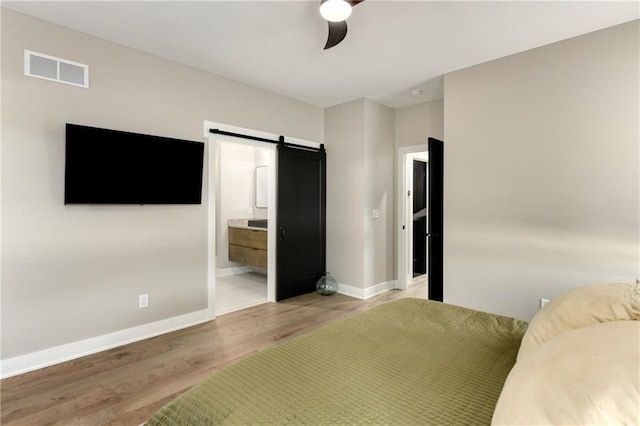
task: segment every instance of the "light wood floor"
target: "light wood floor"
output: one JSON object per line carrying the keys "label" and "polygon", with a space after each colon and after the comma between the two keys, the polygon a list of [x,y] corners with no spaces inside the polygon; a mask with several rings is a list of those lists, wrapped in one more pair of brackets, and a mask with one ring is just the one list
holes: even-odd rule
{"label": "light wood floor", "polygon": [[326,298],[314,293],[276,303],[269,303],[221,316],[214,321],[22,375],[5,379],[0,383],[1,401],[0,424],[8,425],[140,425],[162,406],[214,372],[257,352],[326,324],[391,300],[406,297],[424,298],[426,294],[426,280],[423,276],[405,291],[390,291],[365,301],[338,294]]}

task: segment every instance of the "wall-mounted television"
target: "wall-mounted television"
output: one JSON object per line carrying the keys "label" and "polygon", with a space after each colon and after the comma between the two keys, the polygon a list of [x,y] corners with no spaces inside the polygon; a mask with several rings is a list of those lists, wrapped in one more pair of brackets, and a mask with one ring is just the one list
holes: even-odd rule
{"label": "wall-mounted television", "polygon": [[204,143],[72,124],[66,124],[65,175],[65,204],[201,204],[204,149]]}

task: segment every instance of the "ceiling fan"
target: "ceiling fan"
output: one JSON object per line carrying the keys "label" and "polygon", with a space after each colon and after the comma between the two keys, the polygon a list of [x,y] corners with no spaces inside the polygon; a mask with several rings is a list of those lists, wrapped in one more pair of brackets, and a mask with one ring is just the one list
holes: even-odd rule
{"label": "ceiling fan", "polygon": [[330,49],[338,44],[346,37],[347,31],[347,26],[346,19],[350,16],[352,7],[360,3],[365,0],[321,0],[320,12],[324,19],[326,19],[328,23],[328,38],[324,50]]}

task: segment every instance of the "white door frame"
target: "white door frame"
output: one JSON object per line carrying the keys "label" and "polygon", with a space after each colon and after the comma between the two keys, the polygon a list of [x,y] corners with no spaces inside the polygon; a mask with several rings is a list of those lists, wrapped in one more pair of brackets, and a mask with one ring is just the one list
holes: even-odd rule
{"label": "white door frame", "polygon": [[427,147],[426,143],[421,145],[416,145],[398,148],[397,161],[397,215],[396,219],[397,239],[397,283],[396,288],[403,290],[407,289],[412,269],[409,265],[409,260],[411,259],[412,247],[410,247],[412,227],[412,216],[410,210],[407,208],[408,200],[413,198],[407,195],[409,190],[412,189],[412,181],[408,182],[408,160],[418,153],[426,154],[419,159],[426,158]]}
{"label": "white door frame", "polygon": [[[274,166],[268,168],[268,196],[267,233],[267,302],[276,302],[276,229],[277,207],[277,162],[276,145],[263,142],[257,142],[242,138],[211,133],[210,129],[216,129],[231,133],[235,133],[272,140],[278,140],[280,135],[204,120],[204,136],[207,141],[207,150],[208,226],[208,252],[207,256],[208,270],[208,310],[210,319],[215,319],[216,261],[217,186],[219,147],[219,141],[227,141],[257,145],[270,149],[269,154],[269,164]],[[295,144],[316,148],[320,148],[320,143],[294,138],[287,137],[286,141]]]}

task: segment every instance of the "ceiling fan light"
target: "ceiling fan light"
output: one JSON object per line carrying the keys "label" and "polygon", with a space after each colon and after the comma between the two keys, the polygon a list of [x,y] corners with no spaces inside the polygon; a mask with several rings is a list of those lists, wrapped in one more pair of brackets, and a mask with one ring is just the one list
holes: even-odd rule
{"label": "ceiling fan light", "polygon": [[325,19],[331,22],[338,22],[346,20],[350,16],[352,7],[351,4],[344,0],[326,0],[321,4],[320,9],[320,13],[323,17]]}

